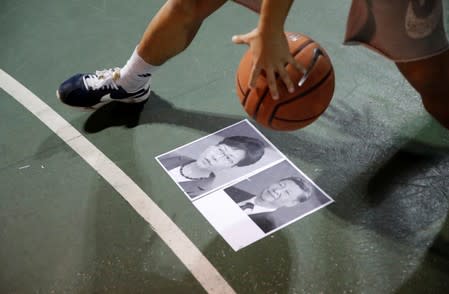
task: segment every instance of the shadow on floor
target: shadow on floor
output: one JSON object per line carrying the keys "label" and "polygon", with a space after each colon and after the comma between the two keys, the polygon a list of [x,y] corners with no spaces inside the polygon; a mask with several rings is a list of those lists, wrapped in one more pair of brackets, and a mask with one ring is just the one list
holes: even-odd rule
{"label": "shadow on floor", "polygon": [[[344,219],[363,226],[392,238],[426,246],[430,244],[435,236],[434,228],[443,222],[449,208],[449,138],[449,134],[442,132],[441,141],[434,144],[423,143],[417,138],[404,137],[402,134],[387,132],[388,128],[371,113],[369,108],[354,110],[350,105],[340,102],[339,104],[333,103],[318,123],[324,123],[335,132],[345,133],[345,140],[325,137],[309,131],[285,132],[274,131],[259,127],[272,143],[290,158],[298,158],[302,161],[319,166],[326,166],[314,181],[337,201],[329,207],[330,211]],[[133,105],[125,105],[118,103],[109,104],[90,115],[84,125],[85,132],[96,133],[113,126],[134,127],[138,125],[155,123],[176,125],[210,133],[240,121],[246,117],[180,109],[153,93],[147,104]],[[425,133],[436,127],[433,123],[421,127],[416,134]]]}

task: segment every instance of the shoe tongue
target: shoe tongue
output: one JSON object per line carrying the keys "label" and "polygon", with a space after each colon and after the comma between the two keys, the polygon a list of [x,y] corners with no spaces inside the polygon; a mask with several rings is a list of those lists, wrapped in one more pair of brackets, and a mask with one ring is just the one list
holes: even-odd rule
{"label": "shoe tongue", "polygon": [[88,88],[97,89],[107,84],[113,83],[112,78],[112,74],[110,73],[101,73],[100,75],[96,74],[94,74],[88,75],[84,77],[84,83],[87,89]]}
{"label": "shoe tongue", "polygon": [[112,77],[114,73],[114,70],[112,69],[108,69],[106,70],[96,71],[96,73],[95,75],[100,79],[107,79]]}
{"label": "shoe tongue", "polygon": [[100,85],[100,80],[97,75],[90,74],[92,75],[87,75],[83,78],[86,88],[93,88],[98,87],[99,83]]}

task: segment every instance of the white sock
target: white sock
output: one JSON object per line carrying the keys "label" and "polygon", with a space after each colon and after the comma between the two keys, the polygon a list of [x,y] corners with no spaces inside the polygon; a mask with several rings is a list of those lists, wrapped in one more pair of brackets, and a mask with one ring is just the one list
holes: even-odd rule
{"label": "white sock", "polygon": [[126,91],[130,92],[134,92],[138,90],[144,86],[150,80],[151,76],[159,67],[149,64],[140,57],[137,52],[137,46],[133,53],[125,65],[120,71],[120,78],[117,82],[117,84],[123,87]]}

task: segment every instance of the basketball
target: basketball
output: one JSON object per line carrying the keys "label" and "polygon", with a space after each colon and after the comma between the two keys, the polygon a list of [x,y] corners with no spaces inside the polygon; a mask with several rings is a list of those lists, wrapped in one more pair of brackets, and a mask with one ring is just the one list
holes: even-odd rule
{"label": "basketball", "polygon": [[[266,127],[276,130],[290,131],[302,128],[314,122],[320,115],[324,113],[330,103],[334,92],[335,80],[333,67],[330,58],[322,47],[308,36],[298,33],[286,33],[290,51],[296,60],[307,69],[305,75],[288,63],[287,70],[295,87],[295,92],[289,93],[281,78],[277,77],[277,84],[279,95],[279,100],[273,100],[265,77],[261,75],[257,80],[256,87],[252,89],[248,87],[252,65],[252,56],[249,49],[243,56],[238,67],[236,75],[236,92],[245,111],[259,123]],[[302,86],[296,86],[301,82]]]}

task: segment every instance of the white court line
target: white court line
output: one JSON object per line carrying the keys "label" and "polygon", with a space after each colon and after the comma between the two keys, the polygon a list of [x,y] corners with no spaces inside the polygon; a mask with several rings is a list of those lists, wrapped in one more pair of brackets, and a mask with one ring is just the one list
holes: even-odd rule
{"label": "white court line", "polygon": [[38,97],[0,68],[0,86],[4,90],[38,118],[76,152],[111,185],[151,226],[159,236],[190,271],[208,293],[236,293],[233,289],[200,251],[175,224],[151,199],[145,192],[114,163],[72,126]]}

